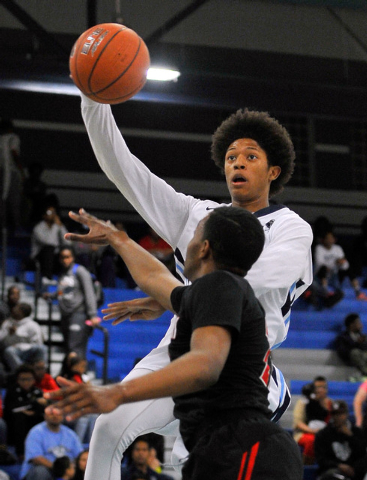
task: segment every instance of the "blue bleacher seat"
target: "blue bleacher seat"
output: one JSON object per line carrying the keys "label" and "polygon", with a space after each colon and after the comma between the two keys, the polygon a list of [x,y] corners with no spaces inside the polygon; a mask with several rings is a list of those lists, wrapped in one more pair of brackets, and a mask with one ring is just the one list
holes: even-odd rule
{"label": "blue bleacher seat", "polygon": [[316,480],[317,476],[317,472],[318,466],[316,465],[307,465],[305,466],[304,467],[304,473],[303,480]]}
{"label": "blue bleacher seat", "polygon": [[[103,322],[102,326],[108,330],[109,339],[108,375],[109,379],[118,380],[124,377],[133,368],[134,362],[137,358],[141,358],[148,354],[152,349],[156,347],[167,331],[172,315],[170,312],[166,312],[161,317],[153,321],[136,321],[132,322],[126,321],[114,327],[111,322]],[[104,306],[113,302],[129,300],[146,296],[143,292],[129,289],[120,289],[104,288],[105,297]],[[103,335],[95,331],[89,341],[88,346],[88,360],[92,359],[95,360],[97,377],[102,377],[102,368],[103,364],[102,359],[91,354],[89,350],[96,350],[101,352],[103,349]]]}

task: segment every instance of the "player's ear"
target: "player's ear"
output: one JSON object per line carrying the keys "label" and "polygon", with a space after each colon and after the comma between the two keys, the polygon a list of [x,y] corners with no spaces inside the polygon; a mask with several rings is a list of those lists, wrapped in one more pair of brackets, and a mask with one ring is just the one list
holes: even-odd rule
{"label": "player's ear", "polygon": [[203,241],[202,244],[200,252],[200,256],[203,260],[204,259],[208,258],[209,255],[211,255],[211,249],[209,241],[207,239]]}
{"label": "player's ear", "polygon": [[276,179],[280,175],[281,171],[281,167],[279,166],[271,166],[269,169],[269,180],[272,181]]}

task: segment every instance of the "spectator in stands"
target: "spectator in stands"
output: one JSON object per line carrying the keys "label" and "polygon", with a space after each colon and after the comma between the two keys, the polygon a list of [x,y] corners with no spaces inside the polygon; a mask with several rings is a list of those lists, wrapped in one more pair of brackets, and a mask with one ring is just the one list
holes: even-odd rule
{"label": "spectator in stands", "polygon": [[[63,374],[64,377],[77,383],[86,383],[89,381],[86,374],[87,366],[87,361],[83,358],[73,352],[72,353],[67,360]],[[75,431],[79,437],[82,443],[89,443],[90,441],[95,423],[98,416],[97,414],[89,414],[81,416],[77,421],[67,422],[67,425]]]}
{"label": "spectator in stands", "polygon": [[319,465],[319,475],[318,480],[339,479],[363,480],[367,470],[366,445],[366,441],[362,431],[357,427],[352,426],[348,418],[349,414],[347,402],[341,400],[333,402],[331,412],[331,419],[328,425],[316,434],[315,441],[315,452],[317,464]]}
{"label": "spectator in stands", "polygon": [[138,242],[141,247],[148,251],[154,256],[167,266],[171,272],[174,270],[174,262],[173,251],[169,244],[162,239],[151,227],[149,227],[148,234],[140,239]]}
{"label": "spectator in stands", "polygon": [[149,480],[172,480],[172,478],[164,474],[158,473],[149,466],[150,446],[149,442],[146,437],[140,436],[133,442],[131,450],[131,459],[129,467],[123,467],[121,473],[121,480],[131,480],[134,478],[141,478],[136,476],[137,474],[142,475],[141,479],[142,478]]}
{"label": "spectator in stands", "polygon": [[28,176],[24,183],[24,194],[27,205],[26,209],[29,211],[28,225],[33,227],[41,216],[45,204],[47,188],[46,183],[41,179],[44,168],[43,164],[37,161],[31,163],[28,167]]}
{"label": "spectator in stands", "polygon": [[75,474],[73,478],[73,480],[84,480],[85,472],[89,453],[89,449],[85,449],[78,455],[75,461]]}
{"label": "spectator in stands", "polygon": [[75,471],[75,463],[68,456],[64,456],[55,459],[52,466],[52,470],[53,476],[55,480],[70,480],[74,479]]}
{"label": "spectator in stands", "polygon": [[367,380],[364,380],[359,387],[354,397],[353,404],[355,420],[355,425],[363,430],[366,441],[367,441],[367,420],[365,410],[367,399]]}
{"label": "spectator in stands", "polygon": [[359,235],[355,239],[353,244],[353,248],[351,252],[351,262],[353,271],[355,275],[359,277],[363,277],[362,287],[367,288],[367,230],[367,216],[362,220],[360,228],[361,230]]}
{"label": "spectator in stands", "polygon": [[86,351],[89,337],[94,329],[85,323],[88,318],[92,325],[101,322],[97,314],[97,300],[90,272],[84,267],[75,263],[75,255],[72,247],[62,247],[59,254],[59,259],[61,266],[61,271],[57,283],[57,290],[54,294],[48,293],[43,294],[44,298],[57,298],[61,316],[61,327],[64,338],[66,352],[75,352],[83,358],[86,358]]}
{"label": "spectator in stands", "polygon": [[363,376],[367,376],[367,337],[363,332],[363,325],[359,315],[356,313],[350,313],[344,318],[345,330],[336,337],[336,350],[340,358],[348,365],[356,366]]}
{"label": "spectator in stands", "polygon": [[[24,170],[20,160],[20,139],[14,128],[13,122],[8,119],[2,119],[0,123],[0,225],[4,221],[4,225],[10,221],[16,233],[20,233],[21,229],[21,205],[24,176]],[[6,218],[4,217],[5,212]]]}
{"label": "spectator in stands", "polygon": [[20,303],[20,289],[15,285],[11,285],[7,291],[7,296],[5,301],[0,301],[0,327],[3,322],[11,316],[11,312],[14,306]]}
{"label": "spectator in stands", "polygon": [[43,276],[45,281],[52,279],[54,274],[58,271],[58,255],[61,248],[70,243],[64,239],[64,235],[67,231],[60,218],[54,206],[48,206],[43,210],[42,220],[36,224],[32,232],[31,239],[31,258],[34,263],[40,262],[39,263],[41,275]]}
{"label": "spectator in stands", "polygon": [[[119,255],[117,255],[114,249],[110,246],[87,245],[82,242],[75,242],[74,248],[77,263],[81,264],[86,267],[105,288],[116,288],[116,276],[126,279],[129,288],[135,288],[136,286],[125,264]],[[73,229],[80,233],[86,233],[85,228],[82,224]],[[116,222],[115,226],[120,230],[126,230],[121,222]]]}
{"label": "spectator in stands", "polygon": [[303,397],[296,402],[293,412],[293,419],[294,439],[299,444],[302,449],[303,460],[304,464],[308,465],[313,464],[315,460],[314,447],[315,434],[320,430],[325,427],[330,418],[330,413],[332,405],[332,400],[327,396],[328,388],[326,378],[322,376],[317,376],[311,384],[305,385],[302,391]]}
{"label": "spectator in stands", "polygon": [[4,420],[6,421],[8,434],[8,444],[15,446],[15,450],[19,458],[22,459],[24,452],[24,442],[27,435],[31,428],[43,421],[43,413],[47,402],[43,397],[43,392],[35,386],[35,377],[34,370],[28,365],[23,364],[16,370],[15,379],[15,384],[8,387],[4,401],[5,405],[4,412]]}
{"label": "spectator in stands", "polygon": [[33,480],[53,480],[52,469],[53,462],[58,458],[66,455],[74,460],[83,449],[80,441],[76,433],[66,426],[62,424],[63,420],[63,415],[54,413],[50,414],[45,413],[44,418],[46,420],[32,428],[28,434],[25,444],[25,457],[20,474],[20,479]]}
{"label": "spectator in stands", "polygon": [[0,465],[7,465],[16,463],[17,459],[8,451],[7,446],[8,443],[7,438],[7,425],[3,417],[4,416],[3,405],[2,395],[0,393]]}
{"label": "spectator in stands", "polygon": [[363,292],[361,290],[358,279],[355,275],[353,275],[348,261],[341,246],[336,243],[336,238],[332,232],[327,232],[321,239],[321,243],[315,246],[314,266],[315,278],[321,289],[325,290],[325,295],[328,295],[330,286],[334,293],[338,292],[342,292],[342,283],[345,277],[349,276],[357,300],[367,301],[367,295]]}
{"label": "spectator in stands", "polygon": [[64,377],[77,383],[84,383],[88,381],[86,375],[87,363],[86,359],[81,357],[77,354],[74,355],[75,352],[71,352],[74,353],[69,358],[66,364],[64,372]]}
{"label": "spectator in stands", "polygon": [[[10,318],[12,310],[20,301],[20,289],[15,285],[11,285],[7,290],[7,295],[5,300],[0,302],[0,328],[6,319]],[[0,341],[0,388],[6,384],[7,378],[6,368],[3,361],[1,350],[2,350],[1,345],[1,339]]]}
{"label": "spectator in stands", "polygon": [[17,367],[26,362],[33,362],[37,360],[44,359],[46,355],[46,348],[43,342],[43,338],[41,329],[38,323],[31,318],[32,308],[28,303],[20,303],[12,309],[12,317],[4,322],[0,329],[0,343],[4,360],[11,373],[15,371]]}
{"label": "spectator in stands", "polygon": [[47,372],[46,363],[42,358],[30,364],[34,370],[36,381],[35,386],[44,392],[52,391],[57,390],[60,388],[53,377]]}
{"label": "spectator in stands", "polygon": [[325,235],[325,234],[329,232],[333,232],[333,226],[329,219],[325,216],[320,216],[315,219],[315,220],[312,225],[313,236],[312,251],[312,253],[314,258],[314,254],[316,246],[316,245],[321,243],[322,239]]}

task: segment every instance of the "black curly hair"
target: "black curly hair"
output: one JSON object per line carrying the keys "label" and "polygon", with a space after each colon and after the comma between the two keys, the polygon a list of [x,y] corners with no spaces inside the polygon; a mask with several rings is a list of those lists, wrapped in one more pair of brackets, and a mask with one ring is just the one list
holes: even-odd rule
{"label": "black curly hair", "polygon": [[264,244],[264,234],[263,229],[258,219],[253,214],[242,208],[225,206],[214,209],[207,219],[204,225],[203,238],[209,241],[212,252],[217,268],[231,271],[245,275],[256,261],[262,252]]}
{"label": "black curly hair", "polygon": [[259,145],[266,153],[269,166],[278,166],[282,169],[280,175],[271,183],[269,195],[271,197],[279,193],[283,190],[283,186],[288,182],[293,172],[294,168],[295,153],[293,144],[289,134],[285,128],[275,119],[270,116],[268,112],[251,111],[247,109],[240,109],[222,122],[213,135],[211,149],[211,157],[224,174],[225,155],[229,146],[235,141],[242,138],[249,138],[256,141]]}

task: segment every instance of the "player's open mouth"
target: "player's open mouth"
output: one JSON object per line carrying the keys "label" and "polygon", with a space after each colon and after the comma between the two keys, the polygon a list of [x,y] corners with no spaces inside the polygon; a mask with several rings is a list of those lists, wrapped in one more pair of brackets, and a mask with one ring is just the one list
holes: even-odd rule
{"label": "player's open mouth", "polygon": [[246,178],[240,175],[235,175],[232,180],[232,183],[235,184],[242,184],[246,182],[247,182]]}

